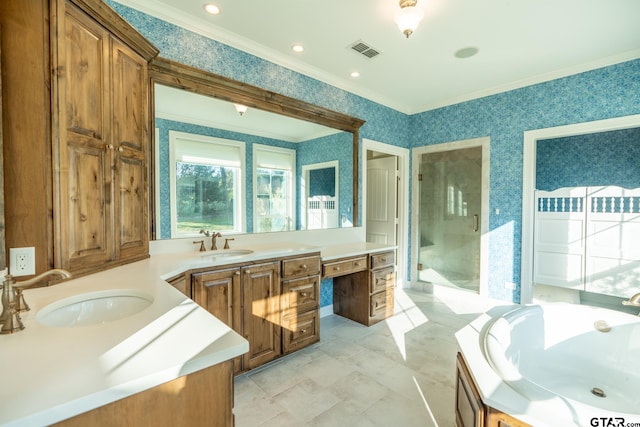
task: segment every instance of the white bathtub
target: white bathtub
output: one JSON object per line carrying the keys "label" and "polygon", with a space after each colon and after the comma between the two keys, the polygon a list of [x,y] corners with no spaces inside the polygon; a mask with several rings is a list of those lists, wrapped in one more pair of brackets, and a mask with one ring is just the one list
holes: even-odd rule
{"label": "white bathtub", "polygon": [[640,318],[611,310],[578,305],[556,304],[526,306],[513,310],[494,320],[489,326],[482,337],[485,355],[492,369],[512,388],[532,402],[559,400],[568,408],[582,419],[593,417],[617,417],[636,422],[640,421]]}

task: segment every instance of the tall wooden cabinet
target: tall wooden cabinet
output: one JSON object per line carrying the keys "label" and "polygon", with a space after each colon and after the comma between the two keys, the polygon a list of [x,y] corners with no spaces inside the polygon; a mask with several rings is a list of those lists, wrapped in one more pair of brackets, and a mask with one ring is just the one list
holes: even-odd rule
{"label": "tall wooden cabinet", "polygon": [[118,38],[100,22],[69,0],[59,0],[51,4],[52,93],[52,102],[54,234],[59,237],[54,244],[55,265],[79,273],[89,272],[108,266],[148,257],[148,183],[147,156],[149,141],[149,87],[146,58]]}
{"label": "tall wooden cabinet", "polygon": [[147,75],[148,63],[159,51],[102,0],[1,0],[0,5],[0,29],[2,33],[2,53],[3,103],[2,116],[5,164],[5,202],[7,247],[35,246],[37,274],[57,266],[67,268],[77,276],[148,256],[148,164],[150,90]]}

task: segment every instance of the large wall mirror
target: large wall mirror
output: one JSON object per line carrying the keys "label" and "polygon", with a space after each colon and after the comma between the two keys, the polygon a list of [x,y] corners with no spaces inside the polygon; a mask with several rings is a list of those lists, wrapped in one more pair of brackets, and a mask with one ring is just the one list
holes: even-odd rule
{"label": "large wall mirror", "polygon": [[163,239],[195,236],[202,229],[228,234],[285,231],[356,226],[358,214],[358,130],[364,121],[162,58],[156,58],[151,64],[150,71],[154,103],[154,158],[153,225],[152,239]]}

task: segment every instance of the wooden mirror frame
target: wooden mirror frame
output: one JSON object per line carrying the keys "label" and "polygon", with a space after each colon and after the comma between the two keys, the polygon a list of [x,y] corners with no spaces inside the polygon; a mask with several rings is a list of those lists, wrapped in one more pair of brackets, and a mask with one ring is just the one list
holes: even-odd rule
{"label": "wooden mirror frame", "polygon": [[[223,100],[234,103],[238,103],[251,107],[274,113],[323,125],[332,128],[352,133],[353,137],[353,175],[352,179],[353,191],[352,209],[353,215],[353,226],[358,227],[358,177],[359,129],[365,121],[293,98],[240,82],[206,71],[161,57],[154,57],[149,64],[149,72],[151,92],[150,113],[150,129],[154,129],[155,113],[155,93],[154,84],[156,83]],[[150,195],[150,207],[154,206],[155,190]],[[151,239],[155,239],[155,226],[152,225]],[[152,166],[150,170],[152,175],[156,169]]]}

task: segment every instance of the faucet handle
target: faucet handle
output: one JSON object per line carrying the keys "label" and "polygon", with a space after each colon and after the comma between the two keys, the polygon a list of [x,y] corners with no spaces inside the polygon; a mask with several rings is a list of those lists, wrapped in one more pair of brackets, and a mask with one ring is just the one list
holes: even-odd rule
{"label": "faucet handle", "polygon": [[193,241],[193,244],[200,244],[199,252],[205,252],[206,250],[204,243],[204,240],[200,240],[198,241]]}
{"label": "faucet handle", "polygon": [[2,323],[2,327],[0,329],[0,334],[9,334],[20,331],[25,329],[17,310],[16,311],[15,301],[9,302],[7,307],[4,307],[2,314],[0,317],[0,322]]}
{"label": "faucet handle", "polygon": [[232,238],[225,238],[225,242],[223,250],[224,249],[230,249],[230,247],[228,242],[230,241],[234,241],[236,239]]}
{"label": "faucet handle", "polygon": [[205,237],[209,237],[211,236],[211,232],[208,230],[201,229],[199,232],[200,234],[204,234]]}

